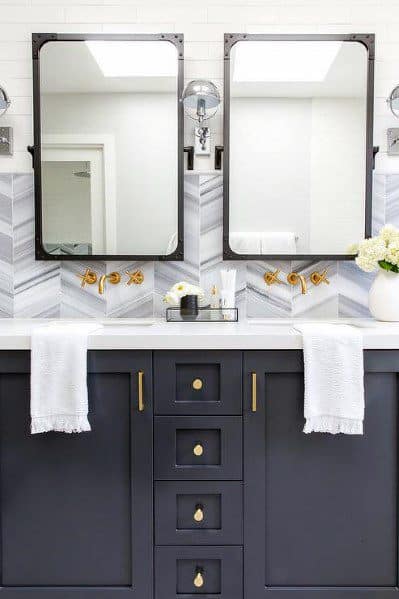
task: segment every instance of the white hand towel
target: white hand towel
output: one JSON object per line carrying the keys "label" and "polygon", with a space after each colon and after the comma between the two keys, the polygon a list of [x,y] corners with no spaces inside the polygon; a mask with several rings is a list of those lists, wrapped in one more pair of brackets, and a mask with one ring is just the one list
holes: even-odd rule
{"label": "white hand towel", "polygon": [[261,233],[255,232],[237,232],[233,233],[230,233],[229,241],[230,243],[231,249],[237,253],[244,254],[261,254]]}
{"label": "white hand towel", "polygon": [[357,328],[346,325],[321,323],[317,324],[312,323],[294,326],[303,336],[305,383],[304,414],[306,421],[304,429],[305,433],[317,432],[355,434],[363,434],[364,406],[364,379],[362,334]]}
{"label": "white hand towel", "polygon": [[87,363],[88,334],[99,327],[98,323],[88,324],[77,323],[75,324],[53,323],[33,330],[31,342],[31,434],[55,431],[70,433],[87,431],[91,430],[88,418]]}
{"label": "white hand towel", "polygon": [[292,232],[265,232],[261,234],[261,246],[262,254],[276,254],[280,253],[293,254],[297,254],[296,239],[296,235]]}

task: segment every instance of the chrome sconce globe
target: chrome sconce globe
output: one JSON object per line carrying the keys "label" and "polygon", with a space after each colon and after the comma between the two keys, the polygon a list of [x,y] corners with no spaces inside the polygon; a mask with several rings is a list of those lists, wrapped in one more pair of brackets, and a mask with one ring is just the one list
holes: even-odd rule
{"label": "chrome sconce globe", "polygon": [[387,102],[392,113],[395,117],[399,118],[399,85],[397,85],[391,92],[388,98],[387,97]]}
{"label": "chrome sconce globe", "polygon": [[183,103],[185,114],[190,118],[198,123],[195,132],[196,136],[198,136],[201,150],[204,151],[209,137],[209,127],[203,124],[204,122],[214,117],[218,109],[220,102],[220,94],[215,84],[210,81],[197,79],[190,81],[184,89],[181,100]]}
{"label": "chrome sconce globe", "polygon": [[3,87],[0,86],[0,116],[4,114],[10,106],[11,102],[8,95],[6,91]]}

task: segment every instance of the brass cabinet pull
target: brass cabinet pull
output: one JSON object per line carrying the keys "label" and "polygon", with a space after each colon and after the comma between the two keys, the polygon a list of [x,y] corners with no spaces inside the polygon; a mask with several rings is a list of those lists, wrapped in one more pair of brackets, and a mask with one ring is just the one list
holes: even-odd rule
{"label": "brass cabinet pull", "polygon": [[195,509],[194,515],[193,518],[195,522],[201,522],[205,519],[204,518],[203,506],[199,505],[197,505]]}
{"label": "brass cabinet pull", "polygon": [[253,413],[257,411],[257,374],[254,372],[251,373],[252,381],[252,403],[251,407]]}
{"label": "brass cabinet pull", "polygon": [[140,370],[139,372],[138,370],[138,411],[140,412],[144,411],[144,397],[143,386],[144,372]]}
{"label": "brass cabinet pull", "polygon": [[203,383],[201,379],[200,378],[197,378],[192,382],[192,386],[194,390],[201,390],[203,386]]}
{"label": "brass cabinet pull", "polygon": [[193,583],[196,588],[201,588],[204,584],[204,579],[203,575],[201,571],[197,570]]}
{"label": "brass cabinet pull", "polygon": [[193,449],[193,454],[198,457],[201,456],[202,456],[204,450],[202,445],[198,443],[198,444],[195,445]]}

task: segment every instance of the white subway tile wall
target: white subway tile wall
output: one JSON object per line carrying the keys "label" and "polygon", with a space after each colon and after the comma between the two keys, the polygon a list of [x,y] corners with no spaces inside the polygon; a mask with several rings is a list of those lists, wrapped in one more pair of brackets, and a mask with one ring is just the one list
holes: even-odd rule
{"label": "white subway tile wall", "polygon": [[[187,80],[197,77],[212,78],[222,91],[223,45],[223,34],[230,31],[257,33],[293,33],[374,32],[376,36],[375,92],[376,108],[374,134],[374,142],[381,147],[377,162],[377,172],[399,173],[399,160],[386,156],[386,128],[397,125],[397,120],[387,110],[385,100],[393,86],[398,83],[399,37],[399,4],[397,0],[277,0],[175,0],[171,2],[164,0],[0,0],[0,81],[7,89],[13,101],[10,111],[2,120],[2,124],[14,127],[15,147],[14,157],[0,157],[0,173],[31,172],[31,162],[25,146],[32,142],[32,107],[30,34],[34,31],[77,32],[152,32],[169,31],[185,33],[185,76]],[[212,145],[222,144],[222,109],[212,123],[213,138]],[[197,170],[208,171],[212,166],[212,158],[198,157],[196,163]],[[192,123],[186,122],[186,144],[190,141],[192,134]]]}
{"label": "white subway tile wall", "polygon": [[[30,37],[32,32],[80,32],[131,33],[182,32],[185,37],[185,78],[204,77],[212,79],[223,92],[223,33],[229,32],[272,33],[320,33],[371,32],[376,34],[374,145],[381,146],[376,163],[374,228],[389,220],[398,226],[399,158],[386,156],[386,128],[399,125],[398,121],[389,113],[385,101],[391,90],[399,81],[399,0],[222,0],[0,0],[0,83],[6,87],[12,100],[11,108],[1,121],[1,125],[14,127],[14,156],[0,158],[0,316],[94,316],[103,315],[128,316],[163,313],[162,296],[168,285],[183,277],[207,285],[215,281],[221,260],[222,177],[204,174],[213,168],[213,157],[195,157],[199,175],[186,178],[186,263],[145,264],[146,283],[143,288],[120,290],[100,298],[93,289],[81,290],[76,272],[87,264],[60,264],[35,262],[33,251],[33,204],[31,159],[25,147],[33,142],[31,62]],[[290,316],[294,315],[335,316],[367,315],[367,292],[372,278],[356,269],[353,263],[330,263],[331,286],[311,290],[307,298],[300,297],[296,290],[265,288],[262,277],[263,271],[276,265],[263,262],[240,262],[238,299],[242,316]],[[212,123],[212,146],[223,144],[222,113],[221,108]],[[192,142],[192,122],[186,121],[185,143]],[[321,264],[294,264],[305,273]],[[92,263],[97,270],[103,272],[113,264]],[[288,270],[293,264],[283,262],[283,270]]]}

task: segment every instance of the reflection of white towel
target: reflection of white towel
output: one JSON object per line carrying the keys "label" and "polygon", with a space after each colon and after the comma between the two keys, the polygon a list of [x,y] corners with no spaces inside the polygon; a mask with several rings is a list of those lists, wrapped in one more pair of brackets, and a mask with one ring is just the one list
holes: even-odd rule
{"label": "reflection of white towel", "polygon": [[296,254],[296,237],[295,233],[289,232],[236,232],[230,234],[230,245],[232,250],[240,254]]}
{"label": "reflection of white towel", "polygon": [[242,254],[261,254],[261,233],[255,232],[237,232],[230,234],[230,243],[231,249],[237,253]]}
{"label": "reflection of white towel", "polygon": [[176,250],[177,244],[177,234],[176,232],[172,234],[169,240],[168,245],[166,251],[166,256],[172,253]]}
{"label": "reflection of white towel", "polygon": [[290,232],[265,232],[261,234],[261,254],[296,254],[296,237],[294,233]]}
{"label": "reflection of white towel", "polygon": [[306,421],[304,429],[305,433],[317,432],[328,433],[363,434],[364,404],[363,344],[361,331],[352,326],[317,323],[298,324],[294,327],[303,334],[305,382],[304,414]]}

